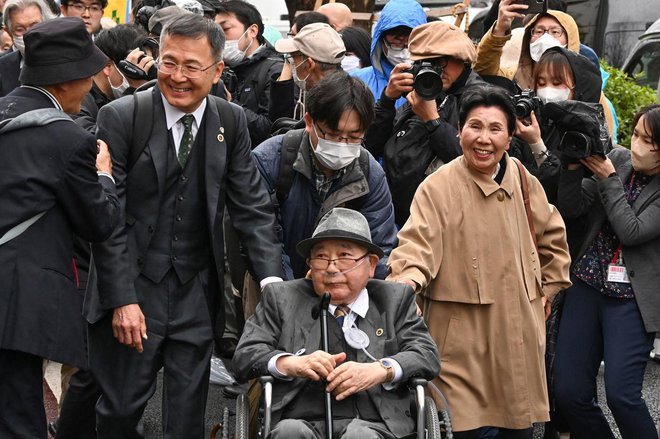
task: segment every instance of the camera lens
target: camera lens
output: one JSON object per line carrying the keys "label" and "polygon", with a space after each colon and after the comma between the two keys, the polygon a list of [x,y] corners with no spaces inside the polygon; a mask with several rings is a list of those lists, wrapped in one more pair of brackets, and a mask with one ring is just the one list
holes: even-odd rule
{"label": "camera lens", "polygon": [[525,118],[529,117],[533,108],[529,101],[526,99],[520,99],[515,105],[515,114],[517,118]]}
{"label": "camera lens", "polygon": [[413,87],[417,94],[424,100],[433,100],[442,93],[442,82],[441,75],[431,68],[422,68],[415,77]]}

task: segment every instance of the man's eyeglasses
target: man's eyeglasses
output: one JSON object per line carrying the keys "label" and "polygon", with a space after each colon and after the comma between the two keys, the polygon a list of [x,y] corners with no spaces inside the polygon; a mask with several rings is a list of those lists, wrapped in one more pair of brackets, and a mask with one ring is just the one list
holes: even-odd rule
{"label": "man's eyeglasses", "polygon": [[176,73],[179,69],[182,75],[186,76],[188,78],[193,79],[201,77],[205,71],[217,65],[217,61],[207,67],[203,68],[192,65],[185,65],[181,66],[171,61],[162,61],[158,60],[156,63],[157,69],[162,73],[171,75]]}
{"label": "man's eyeglasses", "polygon": [[554,27],[547,29],[540,26],[537,26],[532,29],[531,34],[534,37],[538,38],[547,33],[554,38],[559,39],[564,33],[564,29],[560,27]]}
{"label": "man's eyeglasses", "polygon": [[333,259],[324,258],[320,257],[308,258],[308,264],[312,269],[317,270],[326,270],[330,267],[330,263],[334,263],[336,268],[340,271],[345,271],[356,267],[362,260],[370,254],[367,252],[362,256],[358,258],[349,258],[345,257]]}
{"label": "man's eyeglasses", "polygon": [[342,136],[324,131],[318,124],[314,123],[313,125],[318,138],[318,132],[316,132],[316,128],[321,134],[323,139],[336,142],[340,142],[343,140],[350,144],[359,144],[364,141],[364,137],[352,136]]}
{"label": "man's eyeglasses", "polygon": [[82,3],[71,3],[66,7],[71,8],[77,12],[82,15],[86,10],[91,14],[97,15],[102,13],[103,9],[101,5],[94,4],[87,6]]}

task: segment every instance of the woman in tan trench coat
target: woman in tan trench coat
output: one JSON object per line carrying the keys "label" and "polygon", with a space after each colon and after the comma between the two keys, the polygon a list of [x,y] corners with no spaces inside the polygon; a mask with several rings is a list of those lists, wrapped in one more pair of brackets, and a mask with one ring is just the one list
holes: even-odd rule
{"label": "woman in tan trench coat", "polygon": [[555,207],[549,204],[539,182],[525,170],[538,251],[532,238],[523,200],[520,170],[506,153],[515,125],[513,105],[508,95],[496,87],[479,87],[465,93],[459,115],[460,139],[463,155],[436,171],[421,184],[413,200],[410,217],[399,233],[399,245],[389,258],[390,279],[411,284],[420,294],[420,305],[430,331],[441,352],[441,373],[435,381],[448,398],[456,438],[532,438],[532,423],[549,420],[549,412],[544,363],[545,339],[545,311],[555,294],[569,286],[569,257],[564,224]]}

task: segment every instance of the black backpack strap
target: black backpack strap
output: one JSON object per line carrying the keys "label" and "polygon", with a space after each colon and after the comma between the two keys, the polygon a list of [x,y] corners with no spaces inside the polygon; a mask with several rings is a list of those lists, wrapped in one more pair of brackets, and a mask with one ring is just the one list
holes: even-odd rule
{"label": "black backpack strap", "polygon": [[134,107],[133,112],[132,142],[127,164],[127,171],[130,171],[145,148],[151,135],[153,124],[153,111],[154,107],[153,100],[153,89],[147,89],[133,94]]}
{"label": "black backpack strap", "polygon": [[29,111],[10,119],[6,119],[0,122],[0,134],[8,133],[8,132],[26,128],[44,126],[57,121],[73,121],[68,115],[61,110],[54,108],[43,108]]}
{"label": "black backpack strap", "polygon": [[294,173],[293,164],[295,161],[305,129],[291,130],[284,134],[283,142],[280,152],[280,158],[279,175],[276,187],[277,202],[280,206],[287,198],[293,182]]}

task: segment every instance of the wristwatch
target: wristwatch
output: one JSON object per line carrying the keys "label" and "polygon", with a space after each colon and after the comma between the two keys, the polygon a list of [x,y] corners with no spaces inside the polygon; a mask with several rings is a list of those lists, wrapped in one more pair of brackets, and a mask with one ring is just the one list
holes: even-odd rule
{"label": "wristwatch", "polygon": [[441,118],[439,116],[438,118],[425,122],[424,125],[428,132],[430,133],[432,132],[439,127],[441,122]]}
{"label": "wristwatch", "polygon": [[390,360],[386,359],[380,359],[378,361],[382,368],[383,367],[386,371],[386,378],[385,382],[390,382],[394,379],[395,371],[394,373],[394,368]]}

